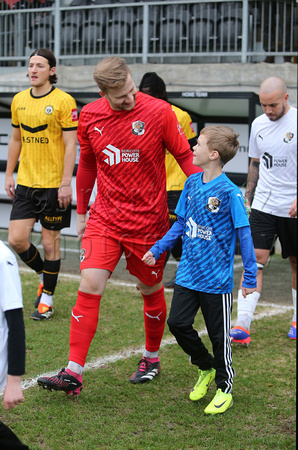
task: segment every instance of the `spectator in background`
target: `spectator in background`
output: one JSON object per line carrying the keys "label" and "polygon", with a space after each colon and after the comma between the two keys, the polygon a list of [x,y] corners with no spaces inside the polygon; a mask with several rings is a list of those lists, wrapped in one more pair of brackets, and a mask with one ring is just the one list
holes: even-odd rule
{"label": "spectator in background", "polygon": [[[0,389],[4,389],[4,409],[9,410],[23,402],[23,397],[21,383],[21,377],[25,372],[25,331],[23,319],[23,304],[21,284],[16,258],[9,248],[0,240],[0,348]],[[29,449],[26,445],[22,444],[10,428],[0,421],[0,448],[4,450],[7,449]]]}
{"label": "spectator in background", "polygon": [[[170,227],[174,224],[177,219],[175,212],[176,207],[187,177],[186,176],[173,156],[167,149],[166,152],[165,164],[166,168],[166,179],[167,199],[169,214]],[[154,72],[146,72],[143,76],[139,86],[139,91],[168,102],[166,86],[163,80]],[[197,137],[192,125],[192,119],[188,113],[174,105],[171,105],[174,112],[189,142],[191,150],[194,145],[196,145]],[[178,267],[182,252],[182,238],[180,238],[172,249],[167,254],[166,263],[171,253],[177,263],[177,267]],[[176,273],[169,282],[165,283],[165,287],[169,288],[173,288],[175,284]]]}
{"label": "spectator in background", "polygon": [[[75,100],[68,94],[53,86],[57,81],[55,56],[49,49],[38,49],[33,52],[29,59],[28,76],[32,87],[14,96],[11,107],[12,117],[12,132],[9,144],[5,183],[5,189],[8,195],[13,201],[10,219],[8,239],[10,245],[18,254],[22,261],[39,275],[40,281],[36,300],[34,304],[36,309],[30,317],[35,320],[47,320],[53,315],[53,297],[60,268],[60,230],[70,226],[72,191],[71,183],[77,150],[77,110]],[[34,223],[39,220],[42,226],[42,241],[44,253],[44,261],[34,244],[30,242],[30,236]],[[16,189],[13,173],[20,156]]]}

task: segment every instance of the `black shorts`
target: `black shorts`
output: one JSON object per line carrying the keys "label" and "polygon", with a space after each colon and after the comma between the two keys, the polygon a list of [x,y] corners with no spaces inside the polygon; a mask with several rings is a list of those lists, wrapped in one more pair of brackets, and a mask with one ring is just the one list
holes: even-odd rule
{"label": "black shorts", "polygon": [[262,249],[271,250],[277,238],[280,240],[282,252],[282,258],[287,258],[290,256],[297,256],[297,218],[287,218],[275,216],[255,209],[252,209],[249,220],[250,224],[254,247],[256,249]]}
{"label": "black shorts", "polygon": [[43,227],[49,230],[59,230],[70,226],[71,212],[71,205],[69,205],[65,208],[60,208],[58,201],[58,188],[50,188],[46,189],[32,188],[20,185],[18,185],[16,189],[11,211],[10,220],[19,220],[35,218],[37,222],[39,220]]}

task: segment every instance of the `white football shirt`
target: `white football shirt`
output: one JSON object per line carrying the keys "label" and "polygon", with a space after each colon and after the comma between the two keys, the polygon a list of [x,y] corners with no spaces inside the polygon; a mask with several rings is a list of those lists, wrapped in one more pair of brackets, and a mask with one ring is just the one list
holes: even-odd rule
{"label": "white football shirt", "polygon": [[249,146],[249,157],[260,159],[259,177],[252,205],[252,208],[280,217],[289,217],[289,210],[291,205],[297,194],[297,108],[290,107],[289,111],[281,118],[276,121],[272,121],[264,114],[258,117],[253,121],[251,131]]}

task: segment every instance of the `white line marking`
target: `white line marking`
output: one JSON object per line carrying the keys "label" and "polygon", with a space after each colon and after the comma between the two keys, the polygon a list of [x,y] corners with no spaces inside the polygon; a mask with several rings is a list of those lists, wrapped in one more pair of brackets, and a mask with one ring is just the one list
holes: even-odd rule
{"label": "white line marking", "polygon": [[[91,362],[86,364],[84,368],[84,372],[93,369],[98,369],[108,364],[114,363],[120,360],[126,359],[131,357],[135,355],[139,355],[143,353],[145,347],[141,347],[133,348],[109,355],[98,358]],[[273,307],[269,312],[256,313],[252,321],[260,320],[266,317],[269,317],[277,315],[288,310],[292,310],[294,307],[282,305],[262,303],[259,305]],[[37,385],[37,379],[41,376],[52,376],[57,374],[60,370],[60,368],[55,371],[50,373],[44,373],[39,375],[35,378],[24,380],[22,383],[22,389],[24,390],[28,389]],[[169,337],[162,340],[160,348],[167,347],[165,346],[169,345],[177,344],[175,337]],[[201,335],[207,335],[207,330],[204,328],[198,332]],[[4,389],[0,391],[0,396],[2,396],[4,392]],[[236,324],[232,321],[232,327]]]}

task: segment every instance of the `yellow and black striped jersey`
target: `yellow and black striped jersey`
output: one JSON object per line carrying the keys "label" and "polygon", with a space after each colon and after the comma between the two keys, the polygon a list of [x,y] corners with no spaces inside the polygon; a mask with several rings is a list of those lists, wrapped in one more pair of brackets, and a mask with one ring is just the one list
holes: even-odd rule
{"label": "yellow and black striped jersey", "polygon": [[[175,190],[182,191],[184,186],[185,181],[187,177],[186,176],[173,156],[169,151],[166,151],[165,163],[166,169],[166,187],[167,191],[171,191]],[[192,126],[192,120],[189,114],[185,111],[173,105],[171,105],[174,112],[183,130],[185,135],[188,140],[196,136],[196,134]]]}
{"label": "yellow and black striped jersey", "polygon": [[34,97],[30,88],[15,95],[13,99],[11,107],[12,119],[12,126],[20,129],[22,144],[17,179],[18,184],[26,186],[44,188],[52,188],[59,187],[62,179],[64,168],[64,163],[65,147],[63,139],[63,131],[76,130],[78,125],[77,108],[75,100],[68,94],[55,87],[53,87],[49,93],[40,97]]}

